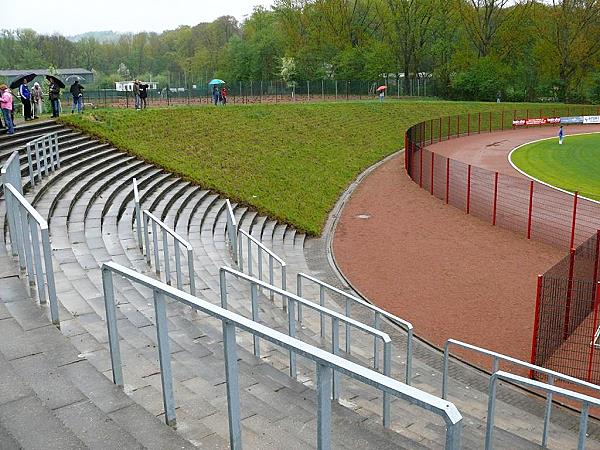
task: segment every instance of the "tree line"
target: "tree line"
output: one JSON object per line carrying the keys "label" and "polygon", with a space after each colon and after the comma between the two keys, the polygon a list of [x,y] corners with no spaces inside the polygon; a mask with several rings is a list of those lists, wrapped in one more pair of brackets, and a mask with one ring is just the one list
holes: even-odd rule
{"label": "tree line", "polygon": [[291,84],[304,80],[398,80],[407,87],[413,79],[427,77],[438,97],[471,100],[495,100],[498,96],[507,101],[557,100],[562,101],[600,101],[600,0],[276,0],[272,9],[258,7],[241,24],[232,16],[223,16],[214,21],[157,33],[146,32],[121,34],[117,41],[103,42],[88,36],[74,43],[61,35],[43,35],[29,29],[0,31],[0,68],[81,67],[94,71],[100,87],[114,87],[114,81],[134,78],[151,79],[164,86],[189,87],[216,77],[231,81],[281,80]]}

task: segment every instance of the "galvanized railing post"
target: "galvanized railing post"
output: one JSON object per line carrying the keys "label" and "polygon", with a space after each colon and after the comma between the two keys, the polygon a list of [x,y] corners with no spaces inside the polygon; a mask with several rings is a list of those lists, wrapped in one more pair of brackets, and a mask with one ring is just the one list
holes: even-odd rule
{"label": "galvanized railing post", "polygon": [[[331,321],[332,331],[332,343],[331,341],[332,349],[332,353],[335,355],[339,355],[339,321],[336,317],[332,317]],[[340,383],[339,373],[334,370],[333,373],[333,400],[339,400],[341,388]]]}
{"label": "galvanized railing post", "polygon": [[413,329],[409,328],[407,332],[407,357],[405,377],[405,383],[410,386],[412,382],[411,377],[412,379],[412,367],[413,345]]}
{"label": "galvanized railing post", "polygon": [[158,244],[157,229],[157,225],[155,221],[152,221],[152,229],[153,239],[155,267],[155,271],[158,276],[160,273],[160,268],[159,251]]}
{"label": "galvanized railing post", "polygon": [[43,177],[42,173],[42,169],[41,165],[43,161],[42,153],[41,148],[38,144],[41,142],[37,141],[34,146],[36,158],[37,166],[37,171],[40,181],[41,181]]}
{"label": "galvanized railing post", "polygon": [[[273,256],[269,254],[268,266],[269,274],[269,284],[274,285],[274,261]],[[269,296],[271,301],[274,301],[274,295],[273,291],[271,291]]]}
{"label": "galvanized railing post", "polygon": [[259,245],[257,248],[257,260],[258,276],[259,280],[263,281],[263,266],[262,249]]}
{"label": "galvanized railing post", "polygon": [[[289,307],[287,312],[288,316],[288,332],[289,336],[294,337],[296,336],[296,326],[294,310],[294,305],[295,301],[292,299],[288,300]],[[296,355],[292,348],[289,352],[289,357],[290,375],[292,378],[297,379],[297,372]]]}
{"label": "galvanized railing post", "polygon": [[169,255],[168,234],[162,229],[163,252],[164,262],[164,268],[166,283],[171,286],[171,279],[170,262]]}
{"label": "galvanized railing post", "polygon": [[53,133],[53,143],[54,153],[56,158],[56,162],[55,163],[56,169],[60,169],[60,163],[61,163],[60,159],[60,155],[58,141],[58,137],[57,133]]}
{"label": "galvanized railing post", "polygon": [[26,259],[25,263],[30,286],[31,285],[34,284],[33,260],[32,250],[29,232],[28,221],[28,213],[19,203],[18,207],[20,224],[21,226],[25,252]]}
{"label": "galvanized railing post", "polygon": [[176,268],[176,281],[177,287],[178,289],[183,290],[183,280],[181,264],[180,249],[179,244],[176,239],[174,245],[175,262]]}
{"label": "galvanized railing post", "polygon": [[[386,428],[390,428],[391,424],[391,416],[390,409],[391,401],[390,394],[384,390],[383,395],[383,426]],[[383,349],[383,354],[384,366],[383,373],[387,376],[391,376],[391,356],[392,354],[391,341],[385,342],[384,340]]]}
{"label": "galvanized railing post", "polygon": [[49,231],[47,225],[41,228],[42,245],[44,254],[44,262],[50,309],[52,323],[55,325],[60,326],[59,312],[56,288],[52,260],[52,253],[49,236]]}
{"label": "galvanized railing post", "polygon": [[195,283],[195,274],[194,265],[193,250],[191,246],[187,248],[187,258],[189,275],[190,287],[190,293],[195,296],[196,292]]}
{"label": "galvanized railing post", "polygon": [[226,320],[222,322],[224,352],[227,395],[228,416],[230,441],[230,448],[233,450],[242,450],[242,445],[240,401],[238,378],[237,358],[235,330],[235,324]]}
{"label": "galvanized railing post", "polygon": [[243,244],[242,239],[238,234],[238,241],[237,239],[238,247],[238,255],[237,260],[238,266],[240,271],[243,271]]}
{"label": "galvanized railing post", "polygon": [[449,341],[446,341],[444,348],[443,366],[442,379],[442,398],[447,400],[448,386],[448,380],[449,358]]}
{"label": "galvanized railing post", "polygon": [[[252,320],[258,323],[259,319],[258,294],[258,287],[255,283],[251,283],[251,306]],[[260,358],[260,342],[258,337],[254,334],[253,339],[254,355]]]}
{"label": "galvanized railing post", "polygon": [[35,188],[35,173],[33,167],[33,163],[31,151],[31,143],[27,143],[26,147],[27,151],[28,165],[30,178],[30,182],[32,187]]}
{"label": "galvanized railing post", "polygon": [[46,293],[43,269],[42,270],[41,249],[40,242],[39,238],[38,231],[35,221],[30,219],[29,222],[29,229],[31,236],[32,242],[33,256],[35,268],[35,274],[37,286],[38,296],[41,304],[46,303]]}
{"label": "galvanized railing post", "polygon": [[139,249],[142,250],[143,248],[142,231],[141,208],[138,189],[137,186],[137,182],[136,178],[133,178],[134,205],[135,209],[136,229]]}
{"label": "galvanized railing post", "polygon": [[43,161],[43,166],[44,176],[48,176],[48,168],[49,162],[48,164],[49,149],[47,144],[49,144],[49,141],[47,137],[45,137],[40,141],[38,141],[39,147],[39,154],[42,155],[40,159]]}
{"label": "galvanized railing post", "polygon": [[246,259],[248,270],[249,275],[253,276],[253,268],[252,247],[252,242],[250,238],[248,238],[247,241],[247,259]]}
{"label": "galvanized railing post", "polygon": [[[345,332],[346,333],[345,340],[345,350],[347,354],[351,354],[351,329],[349,323],[346,323]],[[350,301],[346,296],[345,301],[345,313],[346,317],[351,317],[351,306]]]}
{"label": "galvanized railing post", "polygon": [[148,226],[149,218],[148,216],[144,214],[143,217],[144,232],[144,236],[146,259],[147,264],[149,265],[151,264],[150,249],[150,241],[149,230]]}
{"label": "galvanized railing post", "polygon": [[176,428],[176,418],[171,363],[171,356],[168,332],[165,298],[164,294],[154,289],[153,296],[155,309],[157,341],[158,345],[159,359],[161,371],[161,381],[166,424]]}
{"label": "galvanized railing post", "polygon": [[[321,338],[325,338],[326,333],[325,326],[325,320],[322,314],[320,314],[320,334]],[[319,305],[323,307],[324,307],[325,301],[325,294],[324,287],[320,285],[319,290]]]}
{"label": "galvanized railing post", "polygon": [[584,450],[585,446],[585,442],[587,434],[588,419],[589,413],[589,403],[584,401],[582,405],[581,414],[579,428],[578,445],[578,449]]}
{"label": "galvanized railing post", "polygon": [[[374,359],[373,366],[375,370],[379,370],[379,342],[376,336],[374,336]],[[375,312],[374,322],[374,326],[373,327],[378,330],[379,330],[381,326],[380,319],[381,321],[381,316],[379,312]]]}
{"label": "galvanized railing post", "polygon": [[[544,426],[542,438],[542,447],[546,449],[548,439],[550,423],[551,415],[552,404],[553,392],[548,392],[546,400],[546,406],[544,418]],[[554,385],[554,375],[548,375],[548,379],[547,381],[549,385]]]}
{"label": "galvanized railing post", "polygon": [[227,213],[226,234],[227,234],[231,250],[233,255],[234,261],[237,265],[238,261],[238,249],[237,240],[238,238],[237,225],[231,204],[228,198],[226,201]]}
{"label": "galvanized railing post", "polygon": [[491,450],[492,448],[493,432],[494,424],[495,404],[496,400],[497,380],[497,375],[495,372],[491,377],[489,383],[489,392],[488,403],[487,420],[485,442],[485,450]]}
{"label": "galvanized railing post", "polygon": [[317,446],[318,450],[327,450],[331,449],[331,415],[332,411],[331,404],[332,378],[332,369],[322,364],[316,363],[317,379]]}
{"label": "galvanized railing post", "polygon": [[[298,297],[303,297],[302,288],[302,279],[301,274],[297,274],[297,293]],[[298,310],[297,315],[298,321],[301,325],[302,323],[302,305],[298,304],[297,307]]]}
{"label": "galvanized railing post", "polygon": [[109,343],[113,380],[115,384],[122,387],[124,384],[123,380],[122,365],[117,325],[116,310],[114,294],[113,277],[112,272],[106,268],[102,268],[103,287]]}
{"label": "galvanized railing post", "polygon": [[[281,287],[283,291],[287,291],[287,267],[285,263],[281,263],[281,274],[282,280]],[[288,305],[288,299],[287,297],[282,295],[282,308],[284,312],[287,311]]]}

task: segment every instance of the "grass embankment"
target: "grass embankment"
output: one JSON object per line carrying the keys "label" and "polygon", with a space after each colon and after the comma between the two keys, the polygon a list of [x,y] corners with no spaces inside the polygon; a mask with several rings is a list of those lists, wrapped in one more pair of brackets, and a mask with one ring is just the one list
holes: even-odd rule
{"label": "grass embankment", "polygon": [[513,152],[511,158],[514,164],[529,175],[554,186],[573,192],[577,191],[580,195],[600,201],[600,134],[588,134],[584,135],[566,136],[562,146],[558,144],[558,138],[547,139],[524,146]]}
{"label": "grass embankment", "polygon": [[[63,122],[111,142],[116,146],[207,188],[213,189],[234,200],[243,202],[274,218],[284,221],[309,234],[320,234],[328,213],[342,192],[360,172],[384,157],[403,147],[405,130],[411,125],[424,120],[445,115],[513,108],[510,104],[422,101],[387,101],[383,103],[365,101],[361,102],[264,105],[236,105],[224,107],[188,107],[145,110],[98,110],[78,116],[61,116]],[[519,105],[522,110],[529,106],[539,109],[540,105]]]}

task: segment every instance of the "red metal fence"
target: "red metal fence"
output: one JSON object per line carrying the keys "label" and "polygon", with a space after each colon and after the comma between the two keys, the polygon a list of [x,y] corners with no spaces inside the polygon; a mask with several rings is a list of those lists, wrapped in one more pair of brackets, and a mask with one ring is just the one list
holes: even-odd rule
{"label": "red metal fence", "polygon": [[[407,131],[405,139],[405,167],[410,177],[432,195],[445,202],[498,226],[520,233],[527,237],[566,249],[570,253],[538,279],[535,319],[531,361],[538,365],[596,383],[600,383],[600,349],[593,344],[599,323],[600,285],[599,281],[600,229],[600,204],[528,179],[501,174],[435,154],[425,147],[434,142],[471,134],[511,129],[513,119],[531,117],[530,111],[492,112],[434,119],[417,124]],[[589,115],[598,113],[598,109],[588,107],[575,110],[571,107],[539,110],[540,117],[549,116]]]}

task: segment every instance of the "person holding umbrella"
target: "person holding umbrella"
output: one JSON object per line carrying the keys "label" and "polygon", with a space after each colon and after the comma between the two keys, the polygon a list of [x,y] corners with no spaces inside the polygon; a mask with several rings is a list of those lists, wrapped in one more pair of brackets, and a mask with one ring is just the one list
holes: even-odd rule
{"label": "person holding umbrella", "polygon": [[28,87],[28,81],[26,77],[22,83],[19,87],[19,96],[24,108],[24,117],[25,121],[32,120],[33,118],[32,108],[31,101],[31,93]]}
{"label": "person holding umbrella", "polygon": [[73,98],[72,113],[73,115],[74,111],[76,107],[79,114],[82,110],[83,100],[83,94],[84,86],[80,85],[78,80],[76,79],[73,83],[70,88],[70,92]]}
{"label": "person holding umbrella", "polygon": [[7,134],[14,134],[14,126],[11,115],[12,114],[13,102],[12,94],[8,88],[7,84],[0,84],[0,106],[4,119],[7,129]]}
{"label": "person holding umbrella", "polygon": [[59,117],[60,113],[59,101],[60,95],[61,83],[63,88],[65,83],[60,82],[57,78],[47,74],[46,78],[49,83],[49,99],[51,103],[52,111],[52,117],[54,118]]}
{"label": "person holding umbrella", "polygon": [[387,88],[388,87],[384,85],[377,87],[377,90],[379,94],[379,98],[380,102],[383,102],[385,97],[385,91]]}

